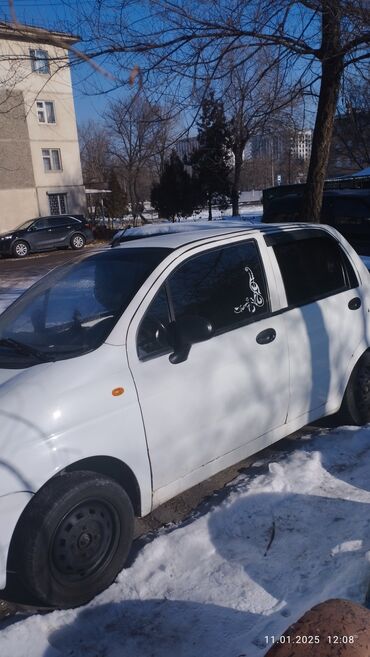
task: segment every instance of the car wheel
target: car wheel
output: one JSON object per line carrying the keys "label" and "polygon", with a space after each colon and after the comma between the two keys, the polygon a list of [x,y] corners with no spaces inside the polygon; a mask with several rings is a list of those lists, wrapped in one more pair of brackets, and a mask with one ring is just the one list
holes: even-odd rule
{"label": "car wheel", "polygon": [[28,243],[20,240],[21,241],[17,241],[13,247],[12,251],[14,256],[19,258],[26,257],[29,253],[30,249]]}
{"label": "car wheel", "polygon": [[78,234],[73,235],[70,242],[72,249],[77,250],[81,249],[85,246],[86,241],[85,237],[81,234],[77,233]]}
{"label": "car wheel", "polygon": [[370,352],[366,352],[360,359],[356,365],[351,375],[343,401],[339,416],[342,423],[360,426],[370,422]]}
{"label": "car wheel", "polygon": [[132,543],[134,523],[134,513],[130,499],[122,487],[115,481],[105,476],[87,471],[79,471],[60,475],[51,480],[38,492],[24,512],[16,533],[16,551],[17,569],[24,584],[38,600],[52,607],[74,607],[85,603],[110,585],[124,565]]}

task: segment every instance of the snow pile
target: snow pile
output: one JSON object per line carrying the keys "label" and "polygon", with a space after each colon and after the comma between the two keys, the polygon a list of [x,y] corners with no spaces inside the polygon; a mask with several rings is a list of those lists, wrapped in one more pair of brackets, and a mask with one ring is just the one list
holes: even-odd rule
{"label": "snow pile", "polygon": [[358,429],[348,427],[287,443],[285,452],[275,451],[274,462],[258,461],[228,486],[224,501],[201,506],[188,521],[177,527],[162,528],[138,553],[132,565],[121,572],[116,583],[84,608],[31,617],[4,628],[0,635],[0,654],[15,657],[123,657],[189,657],[209,655],[213,657],[262,656],[271,644],[265,637],[279,634],[312,605],[331,597],[341,597],[360,602],[364,601],[370,578],[370,428]]}

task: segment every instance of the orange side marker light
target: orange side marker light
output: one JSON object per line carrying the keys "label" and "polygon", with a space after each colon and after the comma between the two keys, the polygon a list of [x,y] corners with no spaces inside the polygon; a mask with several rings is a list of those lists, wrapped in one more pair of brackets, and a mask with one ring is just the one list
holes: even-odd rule
{"label": "orange side marker light", "polygon": [[117,387],[112,390],[112,395],[115,397],[122,395],[124,392],[124,388],[122,387]]}

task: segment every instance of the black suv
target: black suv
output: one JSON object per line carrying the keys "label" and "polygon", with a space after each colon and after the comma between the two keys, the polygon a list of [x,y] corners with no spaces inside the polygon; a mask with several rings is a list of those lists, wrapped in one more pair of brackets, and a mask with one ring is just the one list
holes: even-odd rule
{"label": "black suv", "polygon": [[0,234],[0,255],[12,255],[16,257],[25,257],[31,252],[70,247],[73,249],[82,249],[85,244],[93,241],[93,234],[82,215],[57,215],[51,216],[41,217],[29,220],[9,232]]}
{"label": "black suv", "polygon": [[[321,215],[321,222],[335,227],[352,245],[360,254],[370,255],[370,189],[334,189],[324,191]],[[295,192],[269,199],[264,204],[263,222],[294,222],[301,221],[303,202],[302,193]]]}

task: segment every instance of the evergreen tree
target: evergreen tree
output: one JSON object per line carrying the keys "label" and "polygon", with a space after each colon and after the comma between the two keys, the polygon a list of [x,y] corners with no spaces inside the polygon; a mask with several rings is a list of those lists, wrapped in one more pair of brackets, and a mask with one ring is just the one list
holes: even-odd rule
{"label": "evergreen tree", "polygon": [[168,218],[174,222],[176,217],[182,215],[186,216],[192,214],[195,204],[192,182],[191,176],[186,171],[183,163],[174,150],[170,154],[170,159],[165,162],[163,171],[159,182],[152,187],[151,198],[151,204],[158,212],[160,216]]}
{"label": "evergreen tree", "polygon": [[117,175],[113,167],[111,167],[109,172],[108,183],[108,187],[111,193],[106,196],[104,205],[111,219],[122,217],[127,211],[127,195],[122,188],[117,177]]}
{"label": "evergreen tree", "polygon": [[222,101],[215,99],[213,91],[209,96],[203,100],[201,108],[202,112],[198,127],[198,149],[194,151],[191,157],[191,163],[193,170],[194,185],[197,182],[201,203],[207,203],[208,209],[208,219],[212,221],[212,204],[218,202],[221,207],[225,207],[226,202],[230,197],[230,174],[232,167],[231,143],[228,125],[226,120]]}

